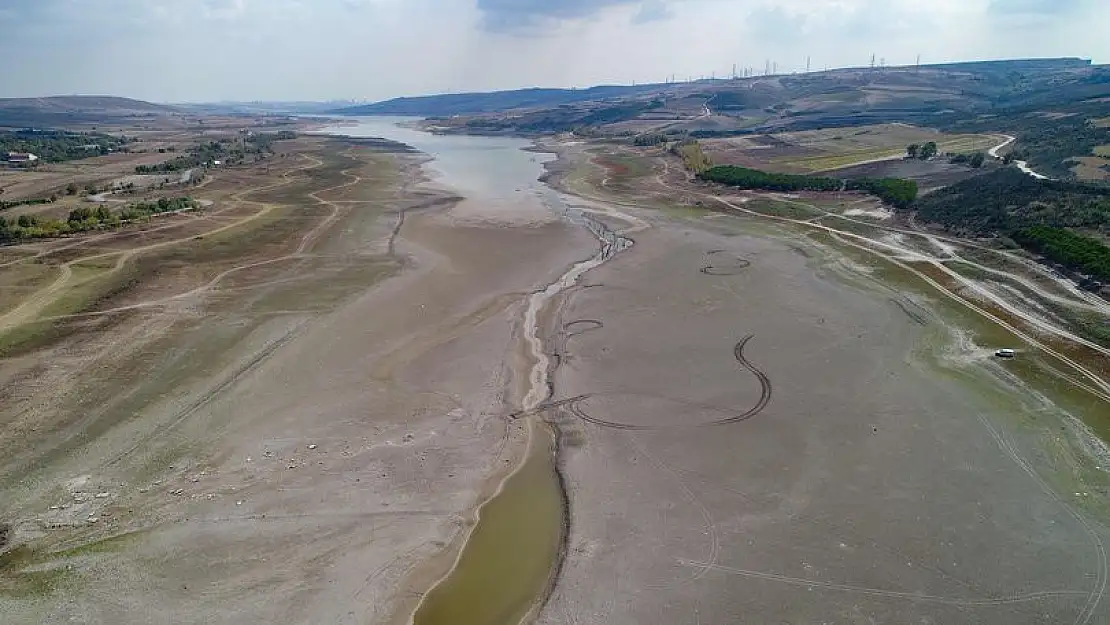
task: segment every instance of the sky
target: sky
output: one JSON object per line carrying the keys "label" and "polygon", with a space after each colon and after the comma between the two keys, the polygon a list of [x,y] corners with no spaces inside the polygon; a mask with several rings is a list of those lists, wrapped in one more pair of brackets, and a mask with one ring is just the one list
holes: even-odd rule
{"label": "sky", "polygon": [[771,60],[782,73],[804,70],[809,56],[813,69],[868,65],[873,55],[891,65],[935,62],[1023,57],[1078,56],[1110,64],[1110,0],[0,0],[0,97],[89,94],[126,96],[158,102],[196,102],[278,100],[380,100],[398,96],[539,86],[574,87],[729,75],[734,64],[762,69]]}

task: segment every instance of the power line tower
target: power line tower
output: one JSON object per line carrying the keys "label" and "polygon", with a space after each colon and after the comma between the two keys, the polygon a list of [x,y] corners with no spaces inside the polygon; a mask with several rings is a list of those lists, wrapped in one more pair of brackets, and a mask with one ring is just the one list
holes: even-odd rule
{"label": "power line tower", "polygon": [[738,78],[737,73],[737,66],[734,62],[732,69],[732,74],[731,76],[732,80],[736,80]]}

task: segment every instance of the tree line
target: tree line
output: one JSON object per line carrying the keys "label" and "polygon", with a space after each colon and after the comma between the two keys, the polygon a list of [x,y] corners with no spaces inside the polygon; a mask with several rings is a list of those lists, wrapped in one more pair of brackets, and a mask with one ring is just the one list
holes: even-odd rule
{"label": "tree line", "polygon": [[1033,226],[1015,231],[1012,236],[1014,241],[1026,248],[1041,254],[1047,258],[1102,281],[1110,282],[1110,249],[1099,240],[1063,229],[1049,226]]}
{"label": "tree line", "polygon": [[51,130],[25,129],[0,133],[0,154],[11,152],[27,152],[35,154],[42,162],[53,163],[86,158],[105,154],[111,151],[124,150],[130,140],[125,137],[117,137],[96,133],[77,133],[65,131]]}
{"label": "tree line", "polygon": [[7,243],[20,240],[56,237],[71,234],[113,228],[129,223],[145,219],[157,214],[198,208],[199,204],[187,196],[174,198],[161,198],[155,201],[141,202],[130,205],[115,213],[105,205],[101,204],[95,208],[87,207],[80,207],[71,211],[66,220],[47,218],[25,214],[15,218],[7,218],[0,216],[0,243]]}
{"label": "tree line", "polygon": [[784,192],[803,191],[858,191],[874,195],[884,202],[899,208],[909,208],[917,197],[918,188],[915,181],[895,178],[868,178],[842,179],[818,176],[773,173],[737,166],[722,165],[709,168],[699,174],[700,179],[743,189],[754,189]]}
{"label": "tree line", "polygon": [[136,174],[155,174],[179,172],[208,165],[216,161],[221,161],[228,165],[235,165],[244,162],[248,156],[261,157],[273,153],[273,142],[295,138],[296,134],[291,131],[280,131],[275,133],[256,133],[243,136],[241,140],[229,141],[211,141],[190,147],[187,154],[153,165],[140,165],[135,168]]}

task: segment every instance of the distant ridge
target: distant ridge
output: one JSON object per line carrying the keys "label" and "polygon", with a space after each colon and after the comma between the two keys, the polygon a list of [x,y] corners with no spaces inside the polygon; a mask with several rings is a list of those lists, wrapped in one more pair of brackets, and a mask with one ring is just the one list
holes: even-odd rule
{"label": "distant ridge", "polygon": [[467,93],[398,98],[378,103],[337,109],[329,112],[336,114],[353,115],[420,115],[439,116],[493,112],[520,108],[549,107],[580,102],[630,96],[656,91],[666,86],[660,83],[634,86],[599,86],[583,89],[532,88],[504,91]]}
{"label": "distant ridge", "polygon": [[[553,108],[566,105],[617,98],[625,98],[660,93],[687,85],[726,85],[734,81],[728,79],[705,79],[689,83],[661,83],[630,86],[611,85],[579,89],[532,88],[502,91],[449,94],[397,98],[377,103],[331,109],[328,113],[346,115],[404,115],[433,117],[501,112],[518,109]],[[1007,72],[1034,72],[1083,70],[1091,68],[1092,61],[1075,57],[972,61],[914,66],[889,66],[881,68],[852,67],[805,74],[785,75],[800,78],[854,74],[862,71],[891,72],[913,70],[923,70],[953,73],[967,72],[977,74],[994,75]],[[767,78],[763,76],[754,76],[741,81],[758,81]]]}
{"label": "distant ridge", "polygon": [[54,125],[58,124],[94,122],[112,118],[157,116],[178,113],[177,109],[169,106],[115,96],[76,96],[54,96],[34,98],[0,98],[0,126]]}

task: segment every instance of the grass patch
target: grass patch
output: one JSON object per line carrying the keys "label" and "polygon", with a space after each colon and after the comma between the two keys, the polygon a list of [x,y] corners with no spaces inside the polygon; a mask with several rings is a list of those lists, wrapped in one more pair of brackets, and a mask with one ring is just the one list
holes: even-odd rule
{"label": "grass patch", "polygon": [[38,564],[37,554],[26,546],[21,546],[0,555],[0,597],[26,599],[45,597],[55,593],[72,574],[67,568],[56,568],[29,570],[29,568]]}
{"label": "grass patch", "polygon": [[764,199],[757,199],[742,205],[745,208],[766,215],[796,219],[807,219],[823,215],[823,213],[807,207],[801,204],[783,201]]}

